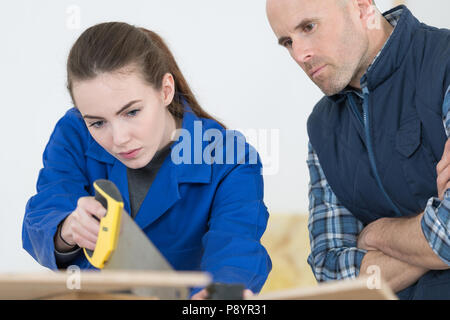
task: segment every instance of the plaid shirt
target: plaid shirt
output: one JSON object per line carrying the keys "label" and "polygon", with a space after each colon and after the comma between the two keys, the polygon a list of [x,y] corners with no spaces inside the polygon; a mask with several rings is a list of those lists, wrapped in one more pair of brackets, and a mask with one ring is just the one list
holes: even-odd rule
{"label": "plaid shirt", "polygon": [[[348,278],[354,278],[358,276],[362,259],[367,251],[357,248],[357,238],[363,228],[363,223],[353,216],[351,212],[340,203],[327,181],[317,155],[309,142],[309,150],[307,162],[310,174],[309,195],[309,218],[308,225],[310,236],[311,253],[307,259],[317,280],[319,281],[336,280]],[[444,200],[433,197],[428,200],[421,223],[424,235],[433,251],[450,267],[450,188],[444,193]],[[446,94],[443,106],[444,122],[447,137],[450,137],[450,86]]]}
{"label": "plaid shirt", "polygon": [[[367,251],[357,248],[357,239],[364,226],[354,215],[340,203],[327,181],[317,155],[309,142],[309,150],[307,162],[310,174],[309,195],[309,220],[308,224],[310,239],[311,253],[308,258],[308,262],[315,276],[318,281],[338,280],[348,278],[354,278],[358,276],[362,260]],[[430,198],[424,211],[424,215],[421,222],[424,235],[433,251],[446,263],[450,266],[450,189],[446,191],[442,202],[437,198]],[[450,137],[450,86],[445,97],[443,106],[444,126],[448,137]],[[395,27],[401,12],[397,11],[390,16],[384,17]]]}

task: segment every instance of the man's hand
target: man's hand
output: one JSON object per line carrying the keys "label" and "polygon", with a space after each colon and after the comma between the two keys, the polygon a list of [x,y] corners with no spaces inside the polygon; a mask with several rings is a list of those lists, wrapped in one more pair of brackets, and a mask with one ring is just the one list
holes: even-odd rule
{"label": "man's hand", "polygon": [[436,166],[437,176],[437,182],[438,196],[441,201],[444,199],[444,194],[447,189],[450,189],[450,139],[448,139],[445,145],[444,152],[440,161]]}
{"label": "man's hand", "polygon": [[380,251],[386,255],[412,265],[431,270],[444,270],[449,268],[432,250],[421,229],[421,222],[424,212],[415,216],[396,218],[381,218],[367,225],[361,232],[357,241],[357,247],[362,249],[371,251],[376,250]]}
{"label": "man's hand", "polygon": [[358,237],[357,243],[357,247],[364,250],[371,251],[378,250],[374,245],[375,240],[374,237],[380,236],[380,229],[382,222],[383,218],[374,221],[366,226],[361,232]]}

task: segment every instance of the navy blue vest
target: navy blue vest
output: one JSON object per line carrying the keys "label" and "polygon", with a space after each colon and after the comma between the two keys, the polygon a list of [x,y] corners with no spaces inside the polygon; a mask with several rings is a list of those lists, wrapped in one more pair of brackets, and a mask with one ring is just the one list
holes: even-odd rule
{"label": "navy blue vest", "polygon": [[[339,201],[366,225],[379,218],[415,215],[423,211],[430,197],[437,196],[436,176],[436,166],[442,155],[447,138],[443,124],[442,111],[444,96],[450,82],[450,30],[440,30],[420,23],[405,6],[396,27],[381,53],[362,80],[362,98],[348,91],[329,97],[325,97],[318,102],[308,120],[308,132],[310,141],[317,155],[328,182]],[[450,271],[429,271],[414,285],[397,294],[401,298],[435,299],[442,298],[450,299]],[[384,15],[401,8],[396,7]]]}

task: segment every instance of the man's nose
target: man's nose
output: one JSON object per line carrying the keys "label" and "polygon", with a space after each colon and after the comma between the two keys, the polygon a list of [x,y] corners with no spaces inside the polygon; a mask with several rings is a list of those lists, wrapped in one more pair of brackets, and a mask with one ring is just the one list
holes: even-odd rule
{"label": "man's nose", "polygon": [[303,68],[303,66],[311,60],[313,56],[313,52],[311,47],[304,41],[301,41],[297,40],[293,42],[292,47],[292,54],[295,61]]}

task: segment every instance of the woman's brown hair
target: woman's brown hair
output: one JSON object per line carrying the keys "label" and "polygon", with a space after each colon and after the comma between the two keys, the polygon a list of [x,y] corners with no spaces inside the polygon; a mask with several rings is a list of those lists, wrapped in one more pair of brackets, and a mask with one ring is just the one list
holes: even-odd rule
{"label": "woman's brown hair", "polygon": [[168,109],[175,118],[182,119],[185,110],[182,100],[185,100],[195,114],[199,117],[216,120],[224,129],[226,127],[202,109],[179,68],[171,52],[160,36],[154,32],[143,28],[139,28],[122,22],[108,22],[92,26],[82,33],[73,46],[69,54],[67,65],[67,86],[73,102],[75,103],[72,90],[74,81],[90,80],[103,73],[113,72],[130,65],[137,65],[147,83],[157,90],[161,89],[163,76],[168,73],[172,74],[175,82],[175,94],[173,100]]}

